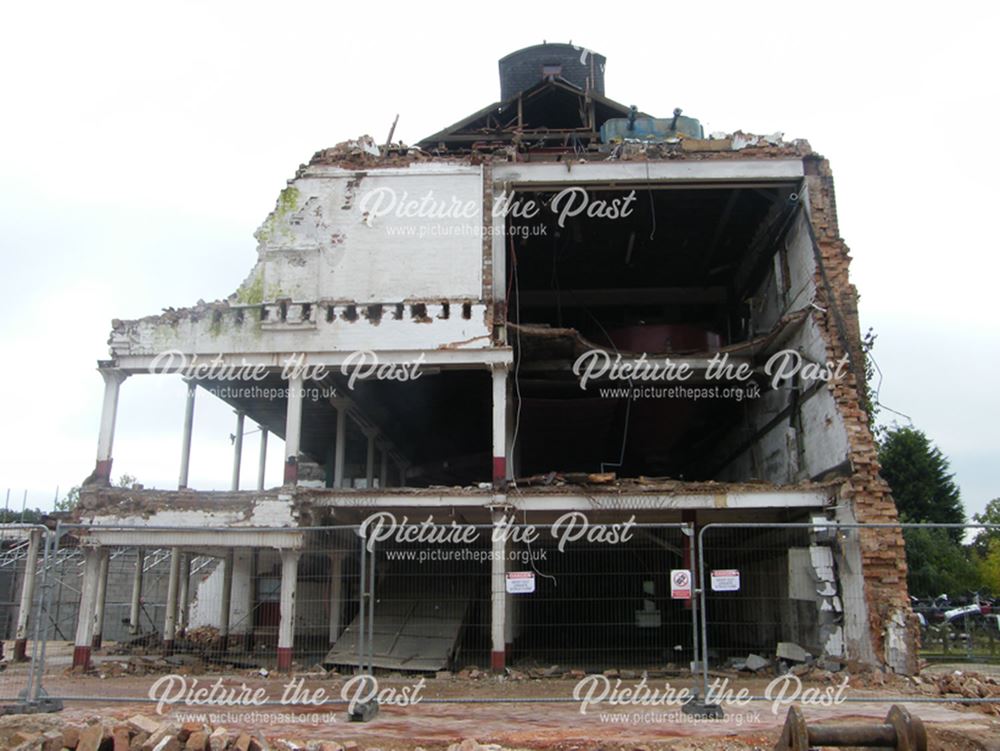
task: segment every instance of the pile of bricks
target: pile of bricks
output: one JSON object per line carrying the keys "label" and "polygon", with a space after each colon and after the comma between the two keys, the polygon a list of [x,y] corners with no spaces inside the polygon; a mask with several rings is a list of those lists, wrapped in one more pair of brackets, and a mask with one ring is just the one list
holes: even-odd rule
{"label": "pile of bricks", "polygon": [[167,720],[137,714],[126,722],[112,723],[100,720],[84,725],[66,725],[63,729],[43,732],[22,731],[18,733],[12,748],[16,751],[357,751],[357,744],[351,741],[342,744],[332,741],[267,740],[259,731],[250,732],[219,727],[214,728],[198,723],[180,724]]}

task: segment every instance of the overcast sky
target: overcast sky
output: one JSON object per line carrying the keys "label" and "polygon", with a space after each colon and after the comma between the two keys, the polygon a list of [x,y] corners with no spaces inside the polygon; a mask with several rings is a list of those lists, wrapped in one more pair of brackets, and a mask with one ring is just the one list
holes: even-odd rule
{"label": "overcast sky", "polygon": [[[627,3],[575,3],[159,3],[17,3],[4,6],[0,52],[0,221],[4,427],[0,434],[0,494],[11,488],[11,505],[50,507],[57,485],[63,492],[93,470],[102,386],[94,361],[106,356],[110,322],[224,297],[234,291],[256,260],[254,233],[287,180],[317,150],[368,132],[382,141],[398,112],[396,137],[412,143],[498,99],[497,60],[507,52],[544,41],[574,41],[607,56],[607,96],[661,117],[680,106],[710,131],[784,132],[787,138],[805,138],[834,165],[841,230],[853,253],[852,277],[861,292],[862,326],[876,329],[882,403],[910,417],[949,456],[970,515],[1000,494],[998,432],[1000,421],[1000,328],[995,305],[1000,267],[996,226],[1000,160],[996,36],[1000,4],[830,3]],[[113,473],[132,473],[148,486],[176,485],[184,386],[170,377],[136,376],[122,386]],[[200,393],[190,484],[202,488],[228,486],[230,409]],[[244,484],[253,483],[257,435],[247,437]],[[280,483],[280,442],[274,441],[268,483]]]}

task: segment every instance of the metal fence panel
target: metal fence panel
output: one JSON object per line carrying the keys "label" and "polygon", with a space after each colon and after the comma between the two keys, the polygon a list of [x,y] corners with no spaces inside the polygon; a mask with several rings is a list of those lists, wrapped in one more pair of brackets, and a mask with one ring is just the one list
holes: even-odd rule
{"label": "metal fence panel", "polygon": [[[0,627],[4,638],[11,641],[11,652],[0,666],[0,705],[15,705],[34,700],[40,693],[40,676],[44,668],[43,642],[39,638],[43,617],[43,606],[49,569],[50,532],[42,525],[0,524]],[[0,654],[4,643],[0,642]]]}

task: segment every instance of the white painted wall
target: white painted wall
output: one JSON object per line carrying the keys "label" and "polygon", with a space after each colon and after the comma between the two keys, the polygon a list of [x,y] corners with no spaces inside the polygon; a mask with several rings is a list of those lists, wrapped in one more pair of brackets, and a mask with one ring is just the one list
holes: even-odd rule
{"label": "white painted wall", "polygon": [[285,297],[298,301],[325,299],[363,303],[413,300],[482,300],[483,180],[481,167],[449,164],[414,164],[407,168],[353,171],[336,168],[312,168],[288,185],[272,213],[257,232],[265,301]]}

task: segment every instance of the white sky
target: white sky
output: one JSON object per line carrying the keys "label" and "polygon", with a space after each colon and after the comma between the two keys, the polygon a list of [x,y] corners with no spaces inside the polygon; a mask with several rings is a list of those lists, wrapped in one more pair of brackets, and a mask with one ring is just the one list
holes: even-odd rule
{"label": "white sky", "polygon": [[[497,60],[506,53],[543,40],[575,42],[607,55],[606,92],[611,98],[663,117],[679,106],[713,130],[773,133],[806,138],[833,163],[842,233],[854,252],[853,280],[861,292],[862,325],[876,327],[883,403],[910,416],[950,458],[970,514],[999,494],[1000,330],[994,305],[1000,268],[995,225],[1000,164],[996,37],[1000,4],[860,3],[629,3],[622,6],[578,1],[571,3],[159,3],[18,3],[5,6],[0,34],[0,285],[4,307],[0,329],[4,429],[0,433],[0,495],[12,488],[11,508],[19,508],[24,489],[30,506],[50,507],[55,489],[78,484],[93,468],[102,386],[94,361],[106,356],[109,322],[223,297],[235,290],[255,261],[254,232],[294,169],[319,149],[367,132],[382,141],[396,113],[401,114],[396,137],[412,143],[498,99]],[[129,472],[151,487],[176,485],[183,405],[183,385],[152,376],[130,378],[123,386],[115,448],[114,475]],[[191,485],[202,488],[228,486],[232,412],[203,392],[199,398]],[[244,485],[255,478],[256,435],[245,443]],[[280,441],[273,441],[268,482],[280,482]]]}

